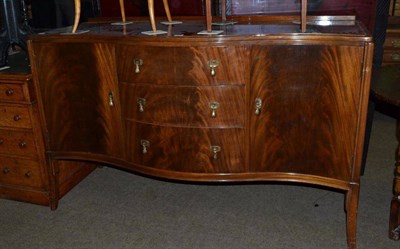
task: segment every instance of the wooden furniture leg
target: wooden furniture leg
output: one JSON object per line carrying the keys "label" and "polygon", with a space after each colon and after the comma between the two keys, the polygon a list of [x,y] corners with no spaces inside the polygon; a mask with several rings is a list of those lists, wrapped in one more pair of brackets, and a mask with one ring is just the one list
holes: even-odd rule
{"label": "wooden furniture leg", "polygon": [[226,0],[221,0],[221,14],[222,22],[226,22]]}
{"label": "wooden furniture leg", "polygon": [[81,4],[80,0],[74,0],[75,6],[75,11],[74,22],[72,30],[72,33],[76,33],[78,26],[80,18],[81,10]]}
{"label": "wooden furniture leg", "polygon": [[211,26],[212,22],[211,5],[211,0],[206,0],[206,18],[207,32],[211,32],[212,31],[212,27]]}
{"label": "wooden furniture leg", "polygon": [[391,203],[390,213],[389,228],[389,238],[395,240],[399,240],[400,238],[400,121],[398,118],[397,122],[396,131],[396,136],[399,143],[397,148],[396,155],[396,159],[393,186],[393,197]]}
{"label": "wooden furniture leg", "polygon": [[359,185],[352,185],[350,190],[347,192],[346,197],[346,226],[347,240],[347,244],[349,249],[356,249],[356,240],[357,218],[358,203],[359,197]]}
{"label": "wooden furniture leg", "polygon": [[301,32],[306,32],[307,10],[307,0],[302,0],[301,15]]}
{"label": "wooden furniture leg", "polygon": [[172,20],[169,7],[168,0],[163,0],[163,3],[167,18],[169,22],[172,22]]}
{"label": "wooden furniture leg", "polygon": [[126,21],[125,11],[124,4],[124,0],[119,0],[120,8],[121,12],[122,22],[125,23]]}
{"label": "wooden furniture leg", "polygon": [[148,0],[148,8],[152,30],[154,32],[156,32],[155,15],[154,12],[154,0]]}

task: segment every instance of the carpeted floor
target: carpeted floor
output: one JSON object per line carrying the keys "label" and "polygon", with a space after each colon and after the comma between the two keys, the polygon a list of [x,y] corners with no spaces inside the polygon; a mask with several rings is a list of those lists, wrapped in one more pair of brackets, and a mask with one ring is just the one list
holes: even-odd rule
{"label": "carpeted floor", "polygon": [[[0,200],[0,248],[5,249],[92,249],[106,249],[246,249],[346,249],[344,198],[343,193],[306,186],[279,184],[213,185],[172,183],[147,178],[106,167],[97,170],[76,187],[62,199],[57,210],[53,211],[46,207],[6,200]],[[359,249],[379,249],[400,248],[400,241],[396,242],[388,239],[388,221],[394,163],[394,151],[396,147],[395,132],[395,120],[380,113],[375,113],[366,170],[362,182],[359,208],[357,241]]]}

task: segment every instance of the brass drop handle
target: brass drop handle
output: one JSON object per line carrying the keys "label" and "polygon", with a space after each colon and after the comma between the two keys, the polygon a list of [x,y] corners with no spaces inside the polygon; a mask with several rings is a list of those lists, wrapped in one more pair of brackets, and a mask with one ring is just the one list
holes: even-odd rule
{"label": "brass drop handle", "polygon": [[144,107],[146,104],[146,99],[142,98],[138,98],[137,101],[139,108],[139,112],[144,112]]}
{"label": "brass drop handle", "polygon": [[150,147],[150,142],[147,140],[142,139],[141,141],[140,139],[140,143],[142,147],[142,153],[145,154],[148,152],[148,148]]}
{"label": "brass drop handle", "polygon": [[400,47],[400,40],[393,40],[392,43],[393,47],[398,48]]}
{"label": "brass drop handle", "polygon": [[32,176],[32,172],[30,171],[29,171],[25,173],[25,176],[29,178],[30,177]]}
{"label": "brass drop handle", "polygon": [[262,106],[262,100],[260,98],[256,98],[255,103],[255,115],[258,115],[256,116],[260,115]]}
{"label": "brass drop handle", "polygon": [[210,101],[209,106],[211,110],[211,117],[214,117],[212,118],[216,117],[216,111],[219,107],[219,103],[214,101],[212,102],[211,103]]}
{"label": "brass drop handle", "polygon": [[6,174],[8,174],[10,171],[10,169],[6,167],[6,168],[3,169],[3,173]]}
{"label": "brass drop handle", "polygon": [[391,55],[392,60],[396,61],[400,61],[400,54],[396,53],[395,53]]}
{"label": "brass drop handle", "polygon": [[112,91],[110,91],[109,94],[108,98],[109,96],[109,105],[110,107],[114,107],[115,103],[114,104],[114,99]]}
{"label": "brass drop handle", "polygon": [[140,73],[140,66],[143,65],[143,60],[138,58],[136,58],[134,59],[135,69],[135,73],[138,74]]}
{"label": "brass drop handle", "polygon": [[7,90],[6,88],[5,94],[6,92],[6,96],[12,96],[14,94],[14,90],[12,88],[8,88]]}
{"label": "brass drop handle", "polygon": [[218,154],[221,150],[221,148],[222,147],[218,146],[213,145],[215,146],[210,146],[210,150],[213,156],[213,159],[218,159]]}
{"label": "brass drop handle", "polygon": [[211,71],[211,76],[213,76],[213,78],[216,74],[216,69],[215,71],[216,67],[220,66],[219,65],[219,61],[217,60],[212,60],[208,61],[208,66],[210,67]]}
{"label": "brass drop handle", "polygon": [[27,143],[24,141],[23,141],[19,143],[19,147],[22,148],[26,148],[27,147]]}

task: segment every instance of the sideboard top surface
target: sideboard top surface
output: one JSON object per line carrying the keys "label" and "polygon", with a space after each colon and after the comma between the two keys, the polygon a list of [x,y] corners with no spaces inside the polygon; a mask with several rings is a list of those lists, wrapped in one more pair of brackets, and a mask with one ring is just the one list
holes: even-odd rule
{"label": "sideboard top surface", "polygon": [[[160,40],[181,39],[219,40],[240,39],[257,39],[261,38],[266,39],[286,38],[291,39],[324,39],[324,37],[343,39],[352,39],[366,41],[371,41],[372,38],[367,29],[358,21],[354,20],[350,17],[343,17],[339,20],[328,17],[309,17],[307,23],[307,32],[301,32],[299,19],[287,17],[276,18],[266,17],[234,17],[229,21],[236,22],[230,25],[212,25],[212,31],[222,31],[222,33],[215,35],[198,33],[206,30],[205,17],[176,17],[174,20],[183,22],[180,24],[167,25],[160,23],[166,21],[162,17],[157,19],[157,29],[168,32],[161,35],[147,35],[142,32],[151,30],[150,22],[146,19],[141,18],[132,20],[128,19],[126,24],[122,25],[118,20],[104,19],[99,19],[86,23],[80,24],[77,33],[71,33],[72,27],[66,27],[49,31],[31,36],[30,39],[37,40],[47,40],[55,37],[59,39],[62,35],[62,40],[96,39],[106,40],[109,39],[133,38],[148,39],[153,41]],[[217,19],[215,23],[220,23]]]}

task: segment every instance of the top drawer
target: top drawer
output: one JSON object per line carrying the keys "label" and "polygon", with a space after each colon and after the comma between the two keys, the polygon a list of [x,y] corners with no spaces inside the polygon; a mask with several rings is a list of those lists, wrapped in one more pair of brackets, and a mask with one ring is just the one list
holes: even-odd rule
{"label": "top drawer", "polygon": [[9,102],[24,102],[28,101],[25,96],[24,93],[24,86],[23,84],[19,84],[7,83],[0,82],[0,101]]}
{"label": "top drawer", "polygon": [[244,84],[249,71],[248,67],[249,63],[248,48],[244,46],[199,47],[168,47],[146,46],[135,46],[121,45],[117,47],[117,54],[118,72],[119,80],[123,82],[161,84],[186,85],[210,85],[233,84]]}

